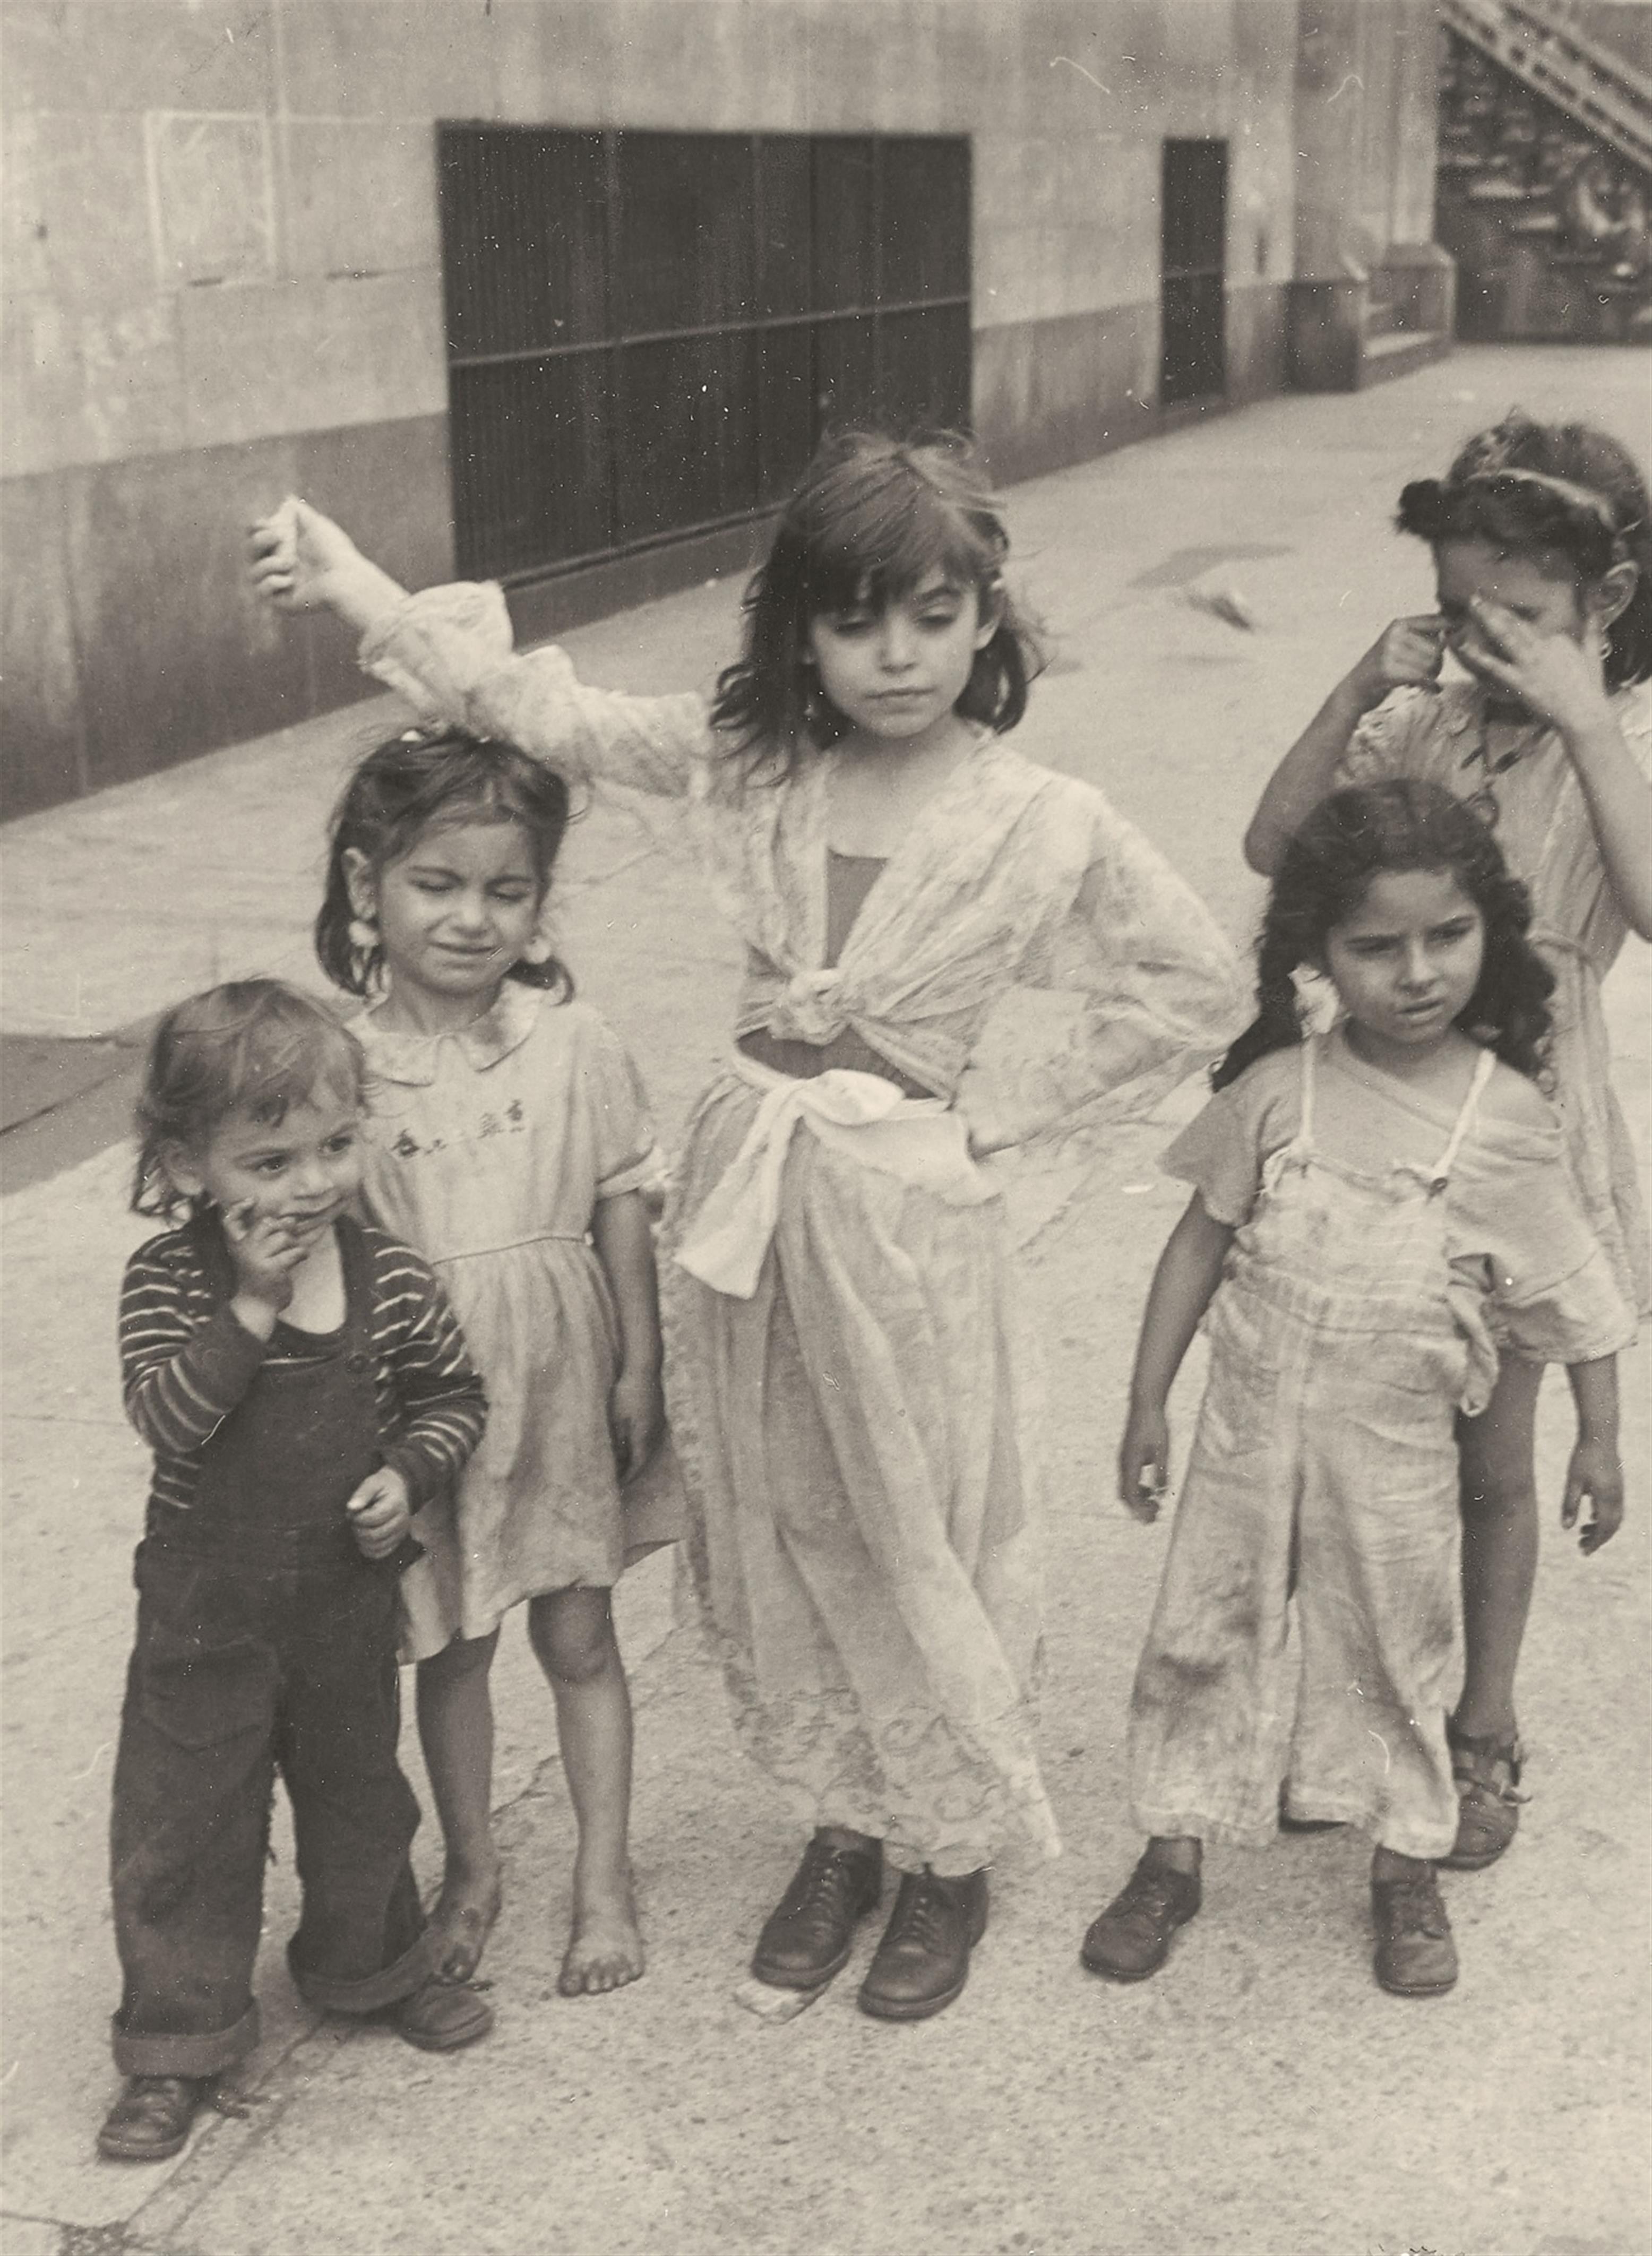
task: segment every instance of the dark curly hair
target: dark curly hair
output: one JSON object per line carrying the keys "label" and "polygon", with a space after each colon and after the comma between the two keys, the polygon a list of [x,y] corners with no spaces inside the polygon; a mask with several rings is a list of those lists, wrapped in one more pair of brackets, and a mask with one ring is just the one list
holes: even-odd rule
{"label": "dark curly hair", "polygon": [[[512,744],[449,730],[434,733],[413,731],[379,745],[357,765],[331,820],[326,892],[314,927],[315,950],[326,976],[346,992],[364,997],[371,991],[382,965],[382,951],[350,937],[354,916],[344,859],[351,850],[360,852],[376,874],[408,853],[431,823],[514,823],[526,836],[542,900],[571,814],[566,780]],[[539,962],[518,962],[505,976],[566,999],[573,994],[573,976],[555,957]]]}
{"label": "dark curly hair", "polygon": [[1484,919],[1485,943],[1480,978],[1457,1024],[1513,1068],[1536,1081],[1545,1073],[1553,976],[1529,943],[1530,901],[1525,884],[1511,875],[1492,834],[1472,809],[1443,786],[1412,778],[1339,790],[1317,804],[1290,840],[1274,878],[1258,946],[1257,1016],[1211,1075],[1213,1089],[1225,1088],[1260,1057],[1301,1042],[1303,1026],[1293,975],[1301,966],[1321,964],[1330,933],[1358,911],[1374,877],[1385,872],[1449,870]]}
{"label": "dark curly hair", "polygon": [[1652,507],[1643,476],[1626,448],[1612,436],[1586,424],[1539,424],[1515,407],[1497,425],[1477,434],[1460,450],[1445,478],[1413,482],[1401,493],[1397,527],[1436,546],[1451,539],[1477,539],[1556,560],[1585,587],[1599,582],[1617,563],[1634,564],[1637,582],[1628,603],[1606,629],[1606,681],[1615,689],[1652,676]]}
{"label": "dark curly hair", "polygon": [[977,655],[957,711],[1001,733],[1014,727],[1025,711],[1028,685],[1042,661],[1031,631],[1018,616],[1001,578],[1009,543],[983,460],[970,439],[951,432],[921,433],[904,439],[867,431],[846,431],[823,441],[783,511],[766,560],[749,583],[745,600],[745,645],[741,658],[720,674],[711,715],[745,779],[785,780],[809,746],[823,749],[838,740],[849,725],[824,697],[812,676],[808,636],[812,619],[866,603],[876,609],[904,596],[936,568],[999,612],[998,630]]}
{"label": "dark curly hair", "polygon": [[167,1219],[195,1211],[201,1202],[177,1188],[166,1164],[168,1149],[200,1154],[222,1123],[237,1114],[278,1127],[292,1108],[321,1089],[359,1104],[364,1089],[365,1065],[358,1043],[324,1005],[278,980],[254,978],[223,984],[180,1004],[163,1014],[153,1030],[134,1114],[138,1152],[130,1197],[133,1211]]}

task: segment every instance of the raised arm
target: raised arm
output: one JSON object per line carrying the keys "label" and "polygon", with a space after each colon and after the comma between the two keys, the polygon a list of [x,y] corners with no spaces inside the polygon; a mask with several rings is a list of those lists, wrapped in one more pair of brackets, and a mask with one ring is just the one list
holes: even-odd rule
{"label": "raised arm", "polygon": [[1599,652],[1564,634],[1542,634],[1503,604],[1478,597],[1470,606],[1479,635],[1476,660],[1479,666],[1558,730],[1582,789],[1609,885],[1626,923],[1642,939],[1652,938],[1652,790],[1625,740],[1604,680]]}
{"label": "raised arm", "polygon": [[363,554],[342,528],[306,503],[291,496],[268,518],[252,527],[252,580],[258,591],[281,610],[289,611],[330,610],[361,637],[388,623],[406,599],[406,590]]}
{"label": "raised arm", "polygon": [[1394,620],[1336,687],[1270,777],[1245,836],[1243,850],[1249,867],[1266,877],[1274,876],[1286,843],[1314,807],[1326,795],[1360,721],[1398,687],[1433,687],[1441,667],[1444,645],[1444,623],[1436,616],[1420,616]]}
{"label": "raised arm", "polygon": [[359,635],[364,667],[408,700],[422,717],[508,742],[575,779],[672,797],[692,793],[716,753],[704,701],[699,695],[631,696],[581,683],[565,653],[553,647],[517,654],[508,610],[497,586],[462,583],[411,595],[358,551],[343,529],[302,501],[290,499],[251,532],[253,582],[264,597],[284,610],[328,610]]}
{"label": "raised arm", "polygon": [[220,1306],[203,1324],[192,1316],[190,1288],[175,1266],[145,1249],[133,1253],[126,1266],[120,1306],[119,1337],[124,1399],[128,1416],[148,1447],[159,1452],[181,1456],[202,1445],[238,1404],[265,1362],[275,1311],[260,1331],[251,1329],[229,1302]]}

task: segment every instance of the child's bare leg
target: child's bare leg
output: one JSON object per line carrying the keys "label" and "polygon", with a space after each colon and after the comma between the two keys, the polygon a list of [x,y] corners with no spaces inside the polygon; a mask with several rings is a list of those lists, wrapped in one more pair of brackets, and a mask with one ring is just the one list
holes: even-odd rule
{"label": "child's bare leg", "polygon": [[498,1641],[498,1631],[476,1639],[455,1639],[442,1652],[418,1664],[416,1701],[420,1742],[445,1844],[443,1888],[432,1921],[437,1931],[440,1971],[453,1980],[468,1980],[477,1969],[501,1905],[501,1867],[491,1826],[493,1725],[488,1677]]}
{"label": "child's bare leg", "polygon": [[1479,1417],[1458,1422],[1462,1529],[1461,1573],[1465,1650],[1465,1682],[1453,1720],[1461,1734],[1507,1742],[1515,1731],[1514,1680],[1538,1559],[1539,1524],[1534,1465],[1535,1415],[1543,1366],[1507,1358],[1488,1405]]}
{"label": "child's bare leg", "polygon": [[628,1825],[632,1758],[632,1720],[628,1689],[612,1625],[609,1590],[573,1588],[537,1597],[529,1606],[529,1636],[555,1697],[560,1745],[578,1829],[571,1933],[558,1985],[565,1996],[609,1992],[639,1978],[646,1958],[636,1914],[628,1851]]}

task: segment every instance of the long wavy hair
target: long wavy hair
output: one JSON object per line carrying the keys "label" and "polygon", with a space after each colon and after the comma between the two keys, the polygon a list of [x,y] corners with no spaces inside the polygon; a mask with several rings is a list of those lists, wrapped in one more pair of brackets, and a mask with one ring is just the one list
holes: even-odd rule
{"label": "long wavy hair", "polygon": [[1453,539],[1478,539],[1532,558],[1546,573],[1570,572],[1585,596],[1616,564],[1633,563],[1638,577],[1628,603],[1606,630],[1605,680],[1614,689],[1652,677],[1652,509],[1644,476],[1626,448],[1607,434],[1585,424],[1543,424],[1515,409],[1464,445],[1444,480],[1427,479],[1407,484],[1400,497],[1396,525],[1435,547]]}
{"label": "long wavy hair", "polygon": [[1529,942],[1530,904],[1526,885],[1510,874],[1495,839],[1473,811],[1441,786],[1411,778],[1337,791],[1316,807],[1289,841],[1274,878],[1258,945],[1257,1019],[1236,1040],[1211,1076],[1213,1089],[1225,1088],[1260,1057],[1303,1040],[1303,1016],[1294,976],[1301,968],[1321,968],[1331,933],[1357,912],[1377,875],[1419,870],[1449,871],[1483,917],[1485,941],[1480,977],[1457,1023],[1464,1032],[1527,1077],[1540,1081],[1545,1073],[1553,976]]}
{"label": "long wavy hair", "polygon": [[[513,823],[526,837],[542,906],[570,816],[569,791],[564,779],[512,744],[448,730],[433,733],[415,731],[380,744],[358,765],[332,816],[325,896],[314,926],[314,944],[322,969],[337,986],[359,998],[371,994],[383,971],[383,951],[353,912],[345,858],[352,850],[362,854],[376,876],[410,852],[430,825]],[[574,993],[571,973],[553,955],[541,962],[519,961],[505,976],[567,998]]]}
{"label": "long wavy hair", "polygon": [[815,618],[863,604],[876,610],[907,594],[936,569],[998,612],[998,628],[976,659],[956,710],[999,733],[1013,728],[1025,712],[1028,686],[1042,659],[1002,580],[1009,543],[982,457],[971,440],[955,432],[924,433],[903,439],[864,430],[830,435],[820,447],[782,512],[767,559],[748,585],[745,599],[743,654],[718,677],[711,716],[743,779],[785,780],[809,750],[829,748],[850,726],[820,689],[809,659],[808,628]]}
{"label": "long wavy hair", "polygon": [[226,983],[184,1001],[164,1013],[153,1030],[134,1113],[138,1153],[130,1196],[133,1211],[171,1220],[195,1211],[202,1202],[176,1186],[167,1167],[167,1152],[203,1153],[220,1124],[237,1115],[278,1127],[291,1109],[321,1089],[358,1105],[364,1094],[366,1065],[359,1045],[324,1005],[279,981],[257,978]]}

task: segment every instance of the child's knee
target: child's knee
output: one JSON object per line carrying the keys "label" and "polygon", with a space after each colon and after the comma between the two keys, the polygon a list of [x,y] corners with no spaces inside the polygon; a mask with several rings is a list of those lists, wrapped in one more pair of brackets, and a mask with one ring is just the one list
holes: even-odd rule
{"label": "child's knee", "polygon": [[607,1590],[572,1590],[546,1594],[530,1602],[529,1631],[534,1650],[547,1674],[559,1684],[577,1685],[591,1682],[618,1661]]}
{"label": "child's knee", "polygon": [[477,1639],[454,1638],[446,1647],[418,1662],[418,1674],[420,1687],[447,1688],[489,1673],[498,1641],[497,1630]]}

